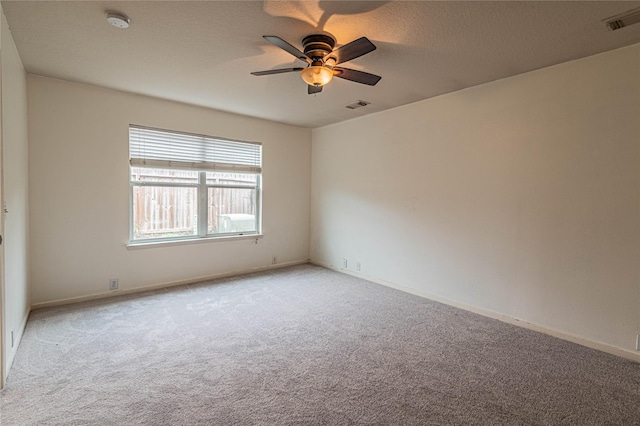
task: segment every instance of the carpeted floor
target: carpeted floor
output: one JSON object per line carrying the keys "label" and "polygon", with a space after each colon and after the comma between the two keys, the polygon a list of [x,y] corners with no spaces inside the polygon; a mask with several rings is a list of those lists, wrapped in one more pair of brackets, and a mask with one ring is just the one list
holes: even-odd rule
{"label": "carpeted floor", "polygon": [[82,424],[119,425],[209,424],[213,425],[282,424],[561,425],[640,425],[640,364],[311,265],[300,266],[132,296],[33,311],[5,389],[0,392],[0,425]]}

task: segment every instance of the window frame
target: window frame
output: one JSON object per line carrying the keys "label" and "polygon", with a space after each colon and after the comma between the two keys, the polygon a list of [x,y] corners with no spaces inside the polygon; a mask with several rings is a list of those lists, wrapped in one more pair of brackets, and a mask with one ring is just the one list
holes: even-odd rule
{"label": "window frame", "polygon": [[[178,167],[164,167],[154,164],[154,160],[147,166],[138,163],[134,165],[130,152],[129,177],[129,246],[171,242],[183,242],[221,239],[243,237],[253,237],[257,238],[262,236],[262,174],[261,159],[258,172],[242,170],[214,169],[209,167],[200,169],[192,166],[185,169],[197,172],[198,179],[197,183],[179,182],[149,182],[133,180],[133,168],[140,168],[170,170],[182,169]],[[177,188],[196,188],[197,216],[196,235],[150,238],[135,238],[134,221],[134,191],[136,187]],[[223,232],[209,233],[209,188],[238,189],[247,189],[255,191],[255,230],[249,231]],[[207,183],[207,172],[214,172],[234,174],[251,174],[256,176],[255,184],[239,184]],[[261,147],[261,143],[249,142],[244,142],[188,133],[129,125],[130,139],[132,128],[152,130],[172,134],[196,136],[224,142],[255,144]]]}

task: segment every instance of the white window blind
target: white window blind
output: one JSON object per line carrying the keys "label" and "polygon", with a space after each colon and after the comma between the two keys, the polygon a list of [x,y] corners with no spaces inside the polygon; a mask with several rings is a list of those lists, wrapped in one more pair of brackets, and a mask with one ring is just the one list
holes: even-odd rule
{"label": "white window blind", "polygon": [[260,143],[235,141],[202,135],[163,130],[139,126],[130,125],[129,134],[130,162],[132,166],[143,167],[206,170],[225,171],[243,173],[261,173],[262,155],[262,147]]}

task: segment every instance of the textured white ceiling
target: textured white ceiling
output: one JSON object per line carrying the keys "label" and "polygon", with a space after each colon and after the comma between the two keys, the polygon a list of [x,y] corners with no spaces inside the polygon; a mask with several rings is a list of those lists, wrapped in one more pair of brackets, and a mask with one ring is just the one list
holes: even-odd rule
{"label": "textured white ceiling", "polygon": [[[487,2],[415,1],[372,2],[364,1],[120,1],[2,1],[2,6],[26,70],[31,73],[169,99],[306,127],[315,127],[338,122],[513,75],[640,42],[640,24],[614,32],[607,31],[602,19],[639,7],[640,2],[596,1]],[[297,73],[255,77],[249,72],[295,66],[305,66],[302,62],[264,40],[261,35],[278,35],[300,49],[302,37],[320,31],[329,32],[342,45],[362,36],[368,37],[377,47],[376,51],[343,65],[347,67],[381,75],[383,80],[373,87],[335,78],[319,95],[308,95],[305,84]],[[127,14],[132,20],[130,29],[120,30],[106,24],[107,9]],[[351,111],[344,106],[359,100],[371,102],[367,107]]]}

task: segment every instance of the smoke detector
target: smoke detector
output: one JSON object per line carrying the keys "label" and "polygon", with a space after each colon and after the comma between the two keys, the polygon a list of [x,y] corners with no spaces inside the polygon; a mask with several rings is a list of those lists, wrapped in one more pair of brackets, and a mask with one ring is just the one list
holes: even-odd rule
{"label": "smoke detector", "polygon": [[129,27],[130,22],[130,18],[125,15],[110,11],[107,11],[107,22],[111,25],[118,28],[125,29]]}
{"label": "smoke detector", "polygon": [[614,31],[635,24],[640,23],[640,8],[638,8],[609,18],[604,20],[605,24],[609,30]]}

